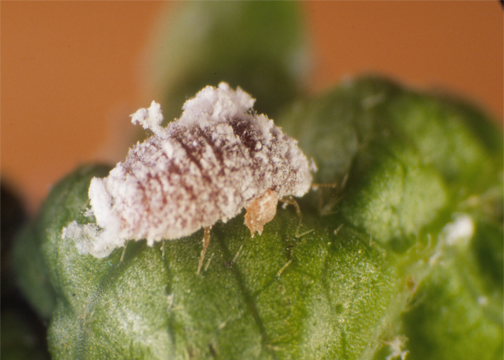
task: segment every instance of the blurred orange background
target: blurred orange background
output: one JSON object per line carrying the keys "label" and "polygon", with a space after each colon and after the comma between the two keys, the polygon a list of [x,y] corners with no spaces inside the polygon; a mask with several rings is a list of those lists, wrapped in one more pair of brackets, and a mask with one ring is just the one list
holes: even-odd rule
{"label": "blurred orange background", "polygon": [[[174,12],[178,4],[163,2],[3,2],[1,8],[2,37],[1,120],[2,180],[19,192],[32,213],[36,211],[52,184],[81,163],[100,160],[114,163],[126,157],[125,150],[134,130],[127,116],[157,97],[142,82],[146,47],[161,13],[165,10]],[[367,72],[382,73],[414,86],[446,90],[473,100],[494,115],[497,122],[503,122],[503,13],[498,1],[377,2],[313,2],[302,3],[313,45],[314,68],[310,78],[312,92],[322,91],[345,76]]]}

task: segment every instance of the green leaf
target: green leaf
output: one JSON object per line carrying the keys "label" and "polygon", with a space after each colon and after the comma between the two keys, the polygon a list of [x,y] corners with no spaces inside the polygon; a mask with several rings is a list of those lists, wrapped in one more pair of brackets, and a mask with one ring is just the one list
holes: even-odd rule
{"label": "green leaf", "polygon": [[[80,217],[87,204],[83,183],[89,182],[92,173],[78,170],[82,177],[73,187],[57,186],[50,198],[62,200],[59,209],[66,209],[64,216],[53,219],[54,225],[49,227],[43,244],[44,258],[51,266],[51,279],[59,296],[49,335],[51,352],[54,358],[94,358],[98,357],[163,358],[169,353],[176,357],[192,356],[210,359],[214,353],[228,359],[242,355],[251,358],[276,358],[281,357],[306,358],[314,354],[326,356],[354,356],[373,344],[368,344],[386,313],[397,284],[381,253],[368,246],[366,237],[350,229],[343,229],[335,236],[333,222],[306,214],[304,227],[313,231],[299,238],[294,237],[299,220],[293,210],[283,210],[267,227],[267,233],[252,240],[241,215],[226,224],[219,224],[212,229],[212,238],[202,276],[195,275],[201,244],[202,232],[187,238],[148,248],[144,242],[129,244],[121,262],[122,249],[115,251],[110,257],[103,259],[80,255],[73,241],[61,239],[61,224],[73,216]],[[62,183],[69,184],[77,178],[72,175]],[[74,202],[80,195],[81,204]],[[358,338],[352,339],[352,334],[359,334]],[[369,289],[377,285],[375,292]]]}
{"label": "green leaf", "polygon": [[[261,359],[378,359],[407,352],[412,358],[471,359],[489,349],[489,360],[502,349],[502,202],[501,163],[497,162],[501,145],[488,130],[477,131],[471,107],[458,108],[453,102],[407,90],[382,79],[364,78],[349,82],[319,97],[297,103],[279,119],[285,131],[297,138],[302,148],[319,165],[318,182],[339,184],[334,188],[318,189],[299,201],[303,216],[302,227],[293,208],[279,209],[276,218],[266,225],[262,235],[251,238],[242,215],[214,226],[201,275],[195,275],[201,250],[202,231],[181,239],[148,247],[144,241],[132,242],[103,259],[79,254],[73,239],[61,239],[62,228],[73,220],[86,223],[87,189],[92,176],[104,176],[109,169],[100,166],[80,168],[55,187],[34,226],[34,241],[42,251],[41,259],[57,299],[49,330],[49,348],[54,359],[136,358]],[[427,145],[431,135],[441,142],[438,129],[447,121],[457,134],[451,148],[460,149],[462,141],[467,147],[459,152],[441,151],[433,158]],[[400,122],[398,110],[405,104],[411,104]],[[402,122],[427,123],[415,140],[413,136],[421,126]],[[474,182],[474,167],[487,176]],[[489,120],[481,116],[482,128],[488,128]],[[319,199],[328,214],[319,214]],[[432,107],[438,108],[436,117],[432,117]]]}
{"label": "green leaf", "polygon": [[279,107],[293,100],[302,90],[308,67],[307,51],[308,47],[300,6],[295,2],[270,2],[231,1],[227,2],[185,2],[166,17],[152,46],[152,56],[154,60],[150,82],[161,90],[163,98],[162,103],[165,119],[169,121],[180,115],[180,110],[185,100],[207,85],[217,86],[220,81],[228,82],[234,89],[237,85],[257,98],[255,109],[259,112],[273,116]]}
{"label": "green leaf", "polygon": [[50,282],[48,274],[49,270],[41,256],[41,246],[42,242],[41,235],[45,231],[34,224],[30,224],[18,236],[14,249],[13,256],[13,260],[17,275],[17,284],[42,320],[49,320],[56,304],[56,295]]}
{"label": "green leaf", "polygon": [[[403,314],[404,331],[409,340],[411,359],[503,359],[503,310],[502,281],[488,286],[488,278],[502,277],[502,271],[497,275],[498,266],[502,269],[502,240],[504,235],[501,229],[490,229],[487,224],[477,223],[475,236],[470,244],[455,247],[443,245],[439,246],[433,258],[431,272],[420,285],[411,302],[411,308]],[[490,263],[482,262],[478,263],[477,254],[469,250],[471,246],[494,247],[495,253],[489,257]],[[500,257],[500,264],[491,263],[496,257]],[[493,274],[483,273],[491,267]],[[485,268],[479,268],[482,264]]]}

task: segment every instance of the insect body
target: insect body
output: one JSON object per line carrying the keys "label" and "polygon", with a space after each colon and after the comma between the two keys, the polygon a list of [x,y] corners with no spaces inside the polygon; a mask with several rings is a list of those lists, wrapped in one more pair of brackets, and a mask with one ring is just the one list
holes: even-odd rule
{"label": "insect body", "polygon": [[225,222],[239,214],[243,208],[247,209],[245,223],[251,231],[252,236],[257,231],[260,235],[264,225],[275,217],[277,201],[285,196],[303,196],[310,188],[312,179],[309,162],[297,145],[297,141],[287,136],[264,115],[258,115],[251,110],[255,100],[239,88],[235,91],[225,83],[220,83],[218,88],[208,86],[184,104],[181,117],[165,127],[160,126],[163,119],[159,105],[153,101],[149,109],[141,109],[132,115],[132,122],[151,130],[154,135],[133,147],[124,162],[118,163],[106,178],[92,178],[89,190],[91,209],[96,219],[96,224],[79,225],[74,222],[64,229],[63,236],[77,239],[80,250],[98,257],[108,256],[115,248],[123,246],[127,240],[137,240],[146,239],[149,246],[164,239],[179,239],[205,227],[204,251],[208,245],[210,227],[220,220]]}

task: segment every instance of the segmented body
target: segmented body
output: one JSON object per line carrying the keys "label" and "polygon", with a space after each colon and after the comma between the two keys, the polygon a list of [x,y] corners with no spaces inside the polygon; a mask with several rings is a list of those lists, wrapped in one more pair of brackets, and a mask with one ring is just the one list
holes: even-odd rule
{"label": "segmented body", "polygon": [[[105,179],[94,178],[91,183],[89,193],[92,211],[100,228],[96,230],[80,228],[82,239],[81,250],[99,257],[105,256],[128,240],[146,239],[149,244],[165,239],[177,239],[191,234],[203,227],[208,228],[220,220],[225,222],[239,214],[243,208],[251,208],[246,223],[251,230],[261,232],[264,224],[274,216],[277,200],[288,195],[301,196],[309,190],[312,178],[308,160],[297,145],[297,141],[287,136],[264,115],[258,115],[251,111],[254,100],[239,88],[235,91],[223,82],[218,88],[206,87],[184,105],[184,111],[180,119],[161,127],[162,116],[159,105],[153,102],[149,109],[140,109],[131,120],[153,131],[154,135],[130,149],[126,160],[118,164]],[[270,208],[268,215],[261,217],[261,210]],[[66,235],[71,229],[70,225],[66,230]],[[86,230],[90,235],[83,236]]]}

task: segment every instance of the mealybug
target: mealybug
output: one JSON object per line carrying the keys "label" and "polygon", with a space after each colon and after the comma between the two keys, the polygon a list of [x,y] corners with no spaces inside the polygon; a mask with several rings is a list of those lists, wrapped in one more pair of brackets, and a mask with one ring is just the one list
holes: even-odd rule
{"label": "mealybug", "polygon": [[126,241],[146,239],[150,247],[157,241],[176,239],[192,234],[201,228],[205,228],[204,245],[198,269],[199,273],[210,236],[210,228],[219,220],[226,222],[246,208],[245,223],[253,236],[256,231],[261,234],[265,224],[274,218],[278,201],[287,196],[303,196],[310,188],[312,179],[310,162],[297,145],[297,141],[287,136],[264,115],[258,115],[252,109],[255,99],[239,88],[235,91],[223,82],[217,88],[208,86],[199,92],[196,97],[185,102],[181,117],[164,127],[160,126],[163,118],[159,104],[152,102],[150,108],[138,110],[132,117],[132,122],[152,131],[153,135],[131,149],[125,161],[120,163],[104,178],[92,178],[89,190],[91,213],[96,217],[96,224],[79,225],[74,221],[64,228],[63,236],[75,239],[81,252],[88,253],[100,258],[107,256],[116,248],[124,246]]}

